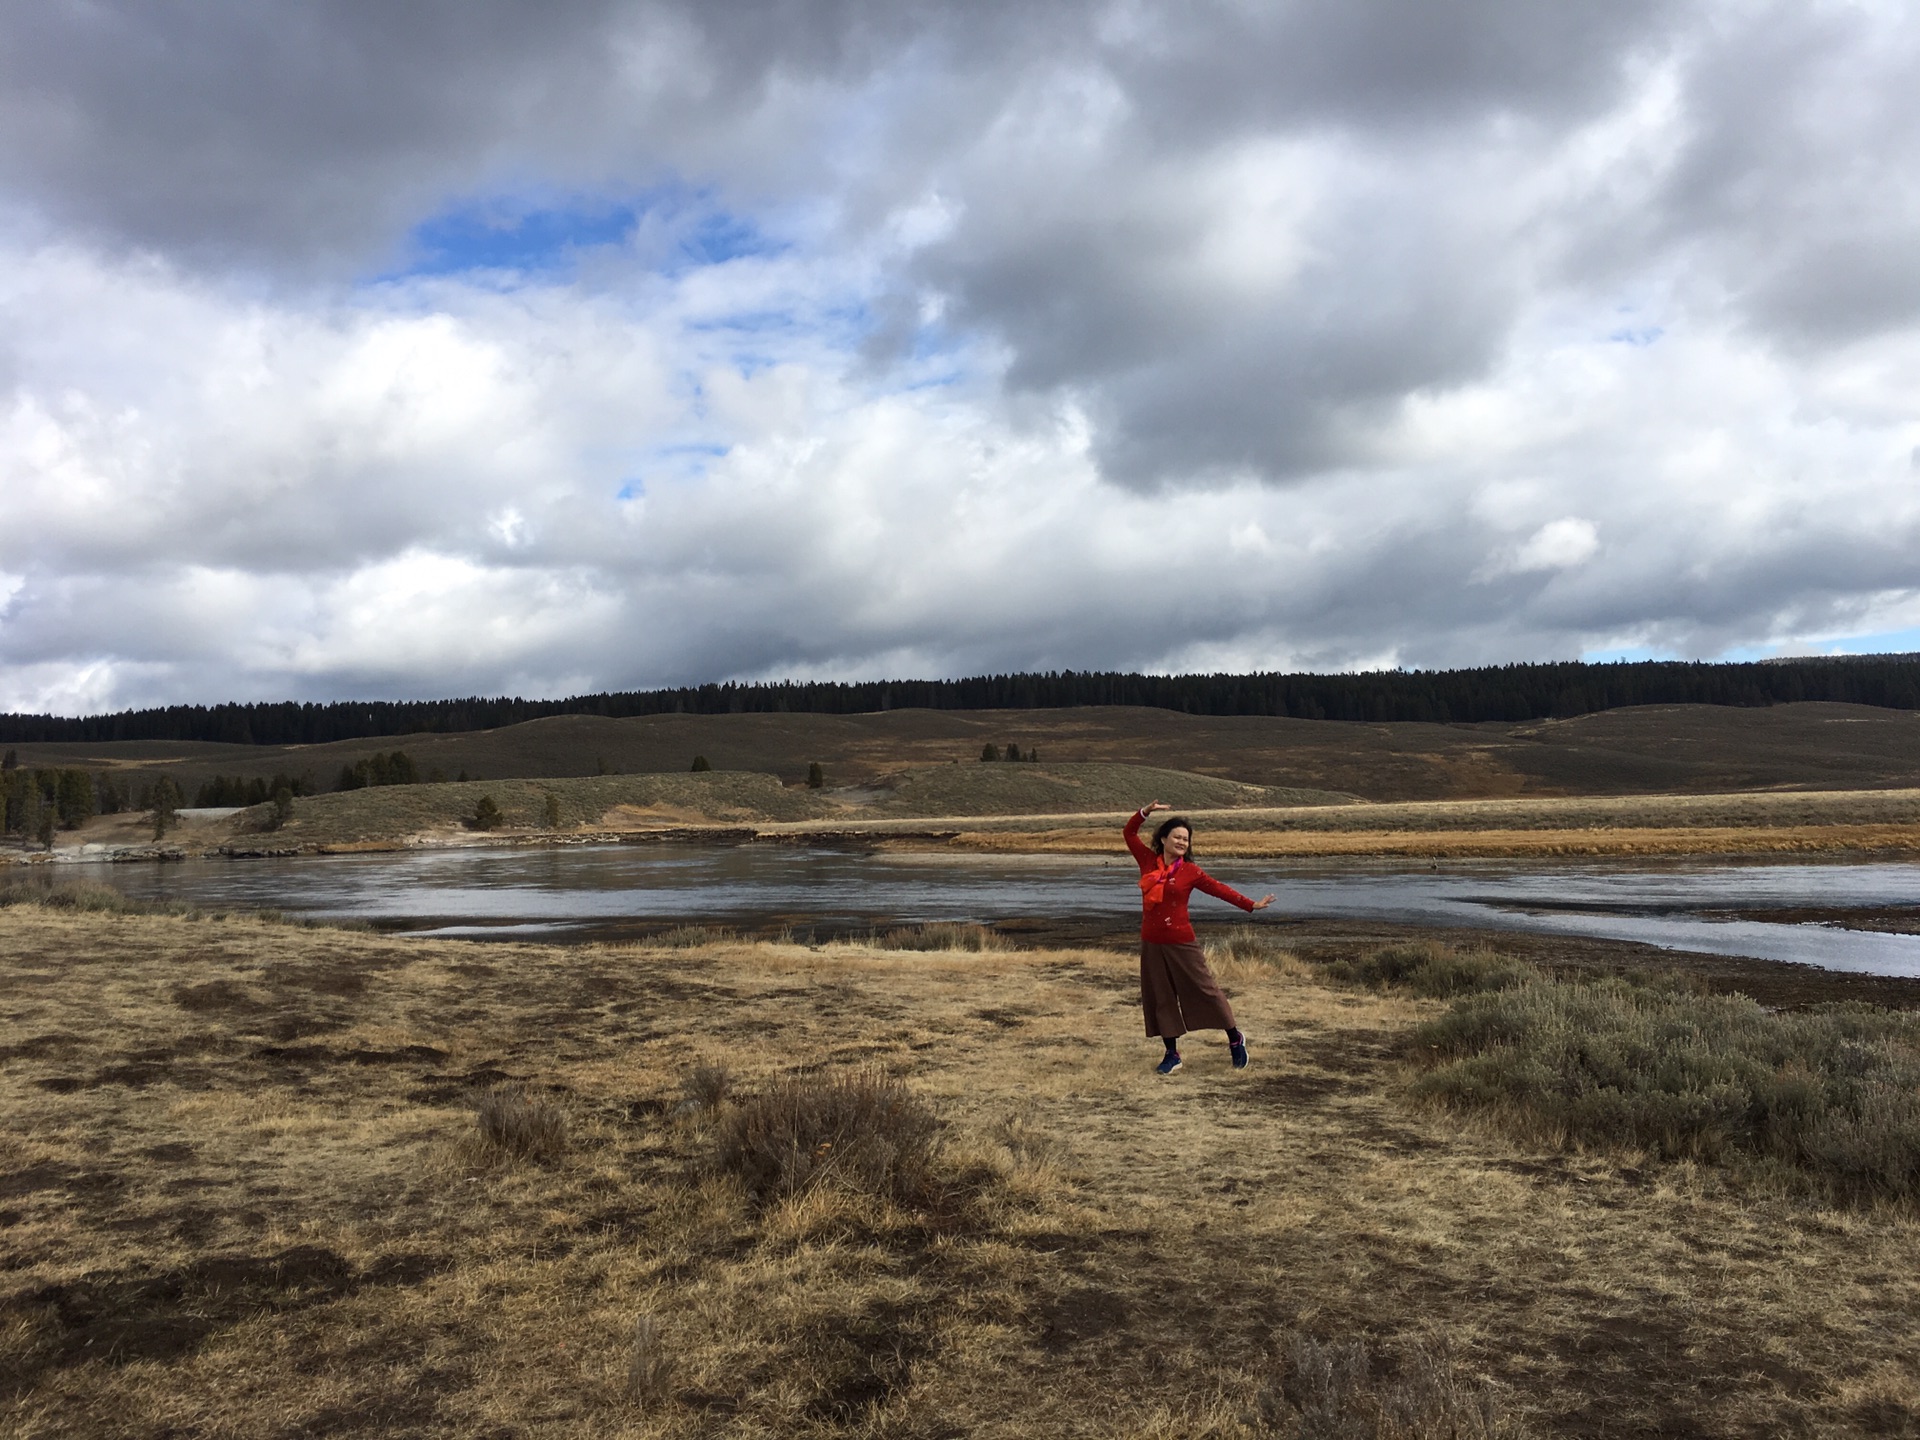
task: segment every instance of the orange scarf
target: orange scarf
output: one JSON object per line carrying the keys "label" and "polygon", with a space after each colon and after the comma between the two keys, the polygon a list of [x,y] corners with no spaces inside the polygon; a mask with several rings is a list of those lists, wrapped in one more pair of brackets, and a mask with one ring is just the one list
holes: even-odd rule
{"label": "orange scarf", "polygon": [[1164,902],[1166,886],[1184,862],[1184,857],[1169,865],[1164,863],[1152,871],[1143,873],[1138,882],[1144,897],[1144,902],[1149,908]]}

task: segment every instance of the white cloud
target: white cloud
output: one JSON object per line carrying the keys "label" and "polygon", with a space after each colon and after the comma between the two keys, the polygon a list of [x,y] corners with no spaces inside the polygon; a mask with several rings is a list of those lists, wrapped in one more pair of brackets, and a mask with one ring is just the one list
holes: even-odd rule
{"label": "white cloud", "polygon": [[[753,675],[1477,663],[1640,645],[1692,655],[1903,628],[1920,588],[1913,377],[1920,372],[1920,191],[1920,27],[1901,10],[1641,1],[1585,10],[1460,0],[1429,7],[1043,4],[968,8],[499,3],[486,27],[438,10],[326,12],[298,27],[257,6],[100,5],[94,31],[58,7],[21,10],[1,79],[0,299],[0,704],[85,708],[165,700],[598,688]],[[418,225],[494,196],[509,220],[549,204],[551,254],[386,279]],[[633,217],[621,235],[568,236],[567,197]]]}
{"label": "white cloud", "polygon": [[1599,548],[1599,533],[1591,521],[1577,517],[1568,517],[1545,524],[1519,547],[1514,556],[1512,568],[1520,573],[1569,569],[1590,560]]}

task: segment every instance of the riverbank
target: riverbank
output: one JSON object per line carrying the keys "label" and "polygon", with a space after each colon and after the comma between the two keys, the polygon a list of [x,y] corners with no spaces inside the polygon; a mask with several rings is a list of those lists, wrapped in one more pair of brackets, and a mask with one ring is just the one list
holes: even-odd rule
{"label": "riverbank", "polygon": [[[169,860],[210,854],[242,858],[498,846],[613,844],[777,844],[959,853],[1095,854],[1111,851],[1125,811],[1097,808],[1121,794],[1163,798],[1191,817],[1206,855],[1228,858],[1366,857],[1432,859],[1920,855],[1920,790],[1799,791],[1375,803],[1324,803],[1310,792],[1280,792],[1169,771],[1127,766],[1066,767],[1015,777],[1032,791],[1025,809],[996,811],[1021,766],[998,765],[914,778],[894,791],[816,792],[784,787],[771,775],[721,773],[397,786],[301,798],[286,823],[274,825],[268,808],[182,812],[178,827],[158,843],[144,815],[99,816],[80,831],[59,833],[51,850],[17,847],[0,853],[15,863]],[[1067,788],[1076,787],[1088,809],[1045,810]],[[483,800],[491,801],[499,818],[484,830],[473,819]],[[929,805],[968,799],[967,809],[940,812]]]}
{"label": "riverbank", "polygon": [[[1443,1366],[1460,1397],[1497,1401],[1519,1434],[1886,1434],[1920,1405],[1920,1226],[1909,1211],[1814,1201],[1722,1167],[1597,1147],[1573,1153],[1413,1100],[1407,1038],[1448,1003],[1335,983],[1314,958],[1265,950],[1219,960],[1254,1042],[1255,1068],[1235,1075],[1215,1037],[1196,1037],[1180,1076],[1152,1076],[1157,1047],[1139,1035],[1131,955],[1104,948],[955,951],[737,943],[583,948],[466,945],[223,919],[15,910],[0,928],[8,1011],[0,1026],[0,1090],[13,1123],[0,1141],[0,1209],[10,1260],[0,1284],[0,1430],[49,1437],[174,1433],[584,1436],[921,1434],[1250,1437],[1286,1431],[1290,1356],[1360,1345],[1378,1358],[1377,1386],[1411,1362]],[[852,1103],[926,1163],[909,1171],[856,1162],[788,1195],[795,1172],[742,1157],[737,1121],[784,1096],[791,1117]],[[835,1147],[823,1135],[803,1155],[824,1166]]]}

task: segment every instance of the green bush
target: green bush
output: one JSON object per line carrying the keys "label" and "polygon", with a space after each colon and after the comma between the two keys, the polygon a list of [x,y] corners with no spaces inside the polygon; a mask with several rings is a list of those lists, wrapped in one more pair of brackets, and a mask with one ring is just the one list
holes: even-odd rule
{"label": "green bush", "polygon": [[1418,1028],[1413,1042],[1432,1067],[1415,1082],[1415,1095],[1438,1105],[1496,1111],[1531,1137],[1561,1143],[1634,1147],[1659,1156],[1717,1162],[1755,1161],[1786,1168],[1841,1199],[1911,1198],[1920,1193],[1920,1016],[1853,1005],[1774,1014],[1744,996],[1704,996],[1612,979],[1584,985],[1537,978],[1519,987],[1463,998],[1445,1015]]}
{"label": "green bush", "polygon": [[491,795],[483,795],[478,800],[470,823],[473,829],[481,831],[490,831],[499,827],[503,820],[501,809]]}
{"label": "green bush", "polygon": [[1325,969],[1329,979],[1378,990],[1403,989],[1427,998],[1442,998],[1514,988],[1538,974],[1524,962],[1485,948],[1464,951],[1437,940],[1383,946],[1357,959],[1332,961]]}

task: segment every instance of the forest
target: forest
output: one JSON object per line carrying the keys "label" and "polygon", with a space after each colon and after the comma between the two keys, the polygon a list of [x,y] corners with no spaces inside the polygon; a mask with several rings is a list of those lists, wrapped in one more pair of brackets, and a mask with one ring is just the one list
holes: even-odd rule
{"label": "forest", "polygon": [[288,745],[401,735],[486,730],[556,715],[582,714],[618,718],[663,714],[797,713],[850,714],[910,708],[945,710],[1051,709],[1084,706],[1147,706],[1199,715],[1292,717],[1333,721],[1458,723],[1562,718],[1633,705],[1698,704],[1757,707],[1808,700],[1920,710],[1920,655],[1879,655],[1732,663],[1660,662],[1514,664],[1443,671],[1389,671],[1347,674],[1227,674],[1162,676],[1131,673],[1055,671],[940,680],[730,683],[547,699],[504,697],[409,701],[294,702],[174,706],[81,717],[15,714],[0,716],[0,743],[85,743],[115,740]]}

